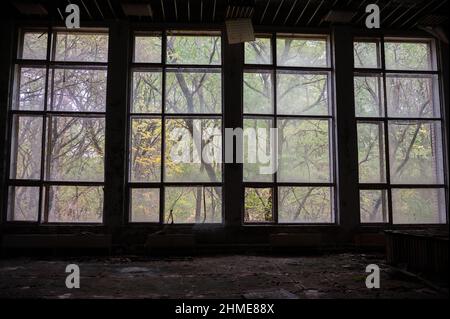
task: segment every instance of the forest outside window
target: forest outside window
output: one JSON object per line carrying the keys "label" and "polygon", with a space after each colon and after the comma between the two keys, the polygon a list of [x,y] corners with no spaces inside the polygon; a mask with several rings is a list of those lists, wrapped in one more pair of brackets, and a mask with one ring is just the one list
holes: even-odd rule
{"label": "forest outside window", "polygon": [[[9,145],[7,191],[7,221],[41,223],[103,223],[106,92],[108,64],[108,31],[97,29],[74,31],[35,28],[20,30],[9,112]],[[138,31],[131,34],[133,44],[129,67],[127,154],[127,217],[129,223],[219,224],[223,222],[223,104],[222,39],[220,32],[200,32],[174,31],[146,32]],[[256,41],[244,43],[243,90],[243,128],[266,130],[277,129],[278,135],[275,143],[255,141],[262,152],[273,154],[278,165],[275,174],[261,174],[264,164],[244,162],[242,186],[244,196],[242,224],[335,224],[336,182],[334,132],[335,117],[330,40],[327,35],[257,34]],[[434,40],[429,39],[356,38],[354,42],[354,101],[357,126],[360,220],[361,224],[394,225],[443,224],[447,222],[444,127],[439,71]],[[190,162],[175,162],[181,144],[189,150]],[[184,140],[179,131],[187,131],[192,139]],[[207,162],[202,154],[206,148],[212,160]],[[244,134],[243,147],[247,151],[249,140]]]}
{"label": "forest outside window", "polygon": [[[278,138],[273,148],[278,162],[278,170],[273,175],[260,174],[260,164],[249,164],[244,161],[243,171],[245,203],[243,221],[247,224],[271,224],[275,223],[294,224],[331,224],[335,222],[334,209],[334,180],[333,123],[333,111],[331,93],[331,70],[329,40],[327,36],[317,35],[268,34],[257,36],[256,41],[245,43],[243,87],[244,128],[263,129],[277,128]],[[244,138],[244,149],[248,146]],[[267,140],[263,145],[271,145]]]}
{"label": "forest outside window", "polygon": [[361,223],[424,224],[433,224],[446,223],[443,138],[443,118],[441,111],[439,76],[437,69],[436,52],[434,42],[428,39],[410,40],[391,38],[381,39],[355,39],[354,47],[355,74],[354,78],[355,110],[357,121],[360,194]]}
{"label": "forest outside window", "polygon": [[47,223],[101,223],[103,219],[103,196],[106,91],[108,51],[108,33],[103,31],[90,31],[68,32],[55,30],[21,30],[19,40],[19,48],[15,66],[15,79],[10,113],[11,125],[10,171],[8,183],[8,220]]}
{"label": "forest outside window", "polygon": [[[221,39],[220,32],[183,32],[171,31],[158,33],[138,32],[134,33],[133,59],[131,66],[131,91],[129,113],[129,150],[128,171],[129,199],[129,223],[163,223],[186,224],[222,223],[222,150],[222,68]],[[173,157],[178,154],[180,145],[189,150],[190,161],[178,162]],[[205,161],[202,155],[203,149],[208,149],[219,160]],[[187,136],[183,136],[178,132],[188,132]]]}

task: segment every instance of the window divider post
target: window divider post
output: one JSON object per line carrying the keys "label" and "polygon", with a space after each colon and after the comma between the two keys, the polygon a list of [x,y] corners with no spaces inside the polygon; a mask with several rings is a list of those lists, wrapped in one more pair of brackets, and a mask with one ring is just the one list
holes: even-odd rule
{"label": "window divider post", "polygon": [[109,40],[107,90],[106,103],[105,134],[105,181],[104,190],[104,216],[103,221],[109,231],[113,231],[124,224],[125,218],[125,195],[126,187],[127,121],[128,89],[128,78],[129,52],[130,28],[128,23],[124,21],[116,21],[111,23],[109,30]]}
{"label": "window divider post", "polygon": [[337,216],[337,221],[340,227],[339,236],[339,241],[350,243],[353,239],[355,232],[359,225],[359,213],[358,164],[358,155],[357,132],[354,103],[353,80],[353,67],[354,63],[353,54],[353,37],[350,27],[335,26],[332,31],[332,39],[334,50],[334,82],[336,122],[336,128],[338,133],[336,139],[337,148],[336,152],[337,156],[337,168],[336,177],[338,193],[336,212]]}
{"label": "window divider post", "polygon": [[[224,114],[224,128],[232,128],[243,127],[243,119],[242,115],[243,111],[242,103],[243,89],[243,43],[229,45],[225,31],[222,38],[223,48],[223,92]],[[224,223],[226,227],[237,228],[242,225],[243,203],[243,194],[242,163],[225,163],[224,166]],[[233,152],[237,149],[234,142]]]}
{"label": "window divider post", "polygon": [[7,19],[0,21],[0,34],[2,43],[0,47],[0,129],[0,182],[1,180],[0,195],[1,200],[0,209],[0,225],[4,223],[7,219],[7,197],[8,189],[7,182],[9,169],[8,165],[9,161],[7,154],[9,154],[9,144],[7,141],[9,127],[8,122],[8,107],[10,104],[12,88],[12,78],[11,73],[13,69],[13,49],[16,42],[17,34],[14,30],[14,23],[10,20]]}

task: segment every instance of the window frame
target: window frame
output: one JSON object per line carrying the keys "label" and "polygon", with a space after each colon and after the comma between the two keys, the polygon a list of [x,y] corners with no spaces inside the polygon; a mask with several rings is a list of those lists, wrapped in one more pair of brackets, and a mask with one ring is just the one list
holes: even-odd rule
{"label": "window frame", "polygon": [[[350,119],[343,119],[342,112],[352,112],[351,99],[346,99],[342,92],[333,91],[333,101],[336,116],[333,129],[335,134],[333,141],[335,145],[335,181],[336,185],[334,193],[335,211],[335,221],[334,225],[322,224],[257,224],[245,224],[238,219],[237,215],[244,216],[243,207],[243,196],[240,197],[244,190],[241,179],[240,183],[235,183],[239,178],[239,174],[233,169],[241,167],[241,164],[226,164],[229,176],[225,178],[226,172],[223,168],[222,185],[222,200],[223,221],[226,225],[239,228],[264,226],[261,231],[273,231],[294,229],[300,227],[309,231],[322,232],[328,234],[332,231],[344,235],[355,234],[355,230],[369,231],[394,228],[405,229],[413,227],[420,228],[439,228],[448,227],[449,220],[447,211],[447,224],[418,224],[410,225],[398,224],[394,225],[381,223],[368,224],[359,222],[359,200],[352,201],[354,196],[359,198],[358,192],[353,192],[353,186],[359,190],[358,177],[336,174],[351,173],[348,168],[342,163],[347,155],[352,162],[355,158],[357,163],[357,147],[353,140],[357,136],[352,132],[355,122],[354,115],[350,114]],[[8,86],[9,90],[3,97],[6,115],[4,117],[5,130],[4,153],[8,154],[4,161],[5,165],[2,180],[3,193],[1,227],[15,231],[15,228],[35,230],[39,227],[56,231],[60,230],[100,229],[99,226],[109,226],[113,228],[136,225],[151,229],[159,229],[159,224],[144,224],[128,223],[129,203],[130,194],[126,183],[122,183],[121,179],[125,180],[128,176],[128,171],[117,176],[105,177],[105,184],[104,200],[112,199],[120,191],[120,195],[112,204],[107,202],[104,207],[103,224],[75,223],[49,224],[25,221],[7,221],[7,208],[11,146],[11,136],[12,128],[11,107],[14,64],[17,59],[19,34],[20,30],[34,31],[39,30],[47,30],[49,23],[27,22],[23,21],[19,26],[11,26],[14,36],[11,47],[12,56],[6,55],[11,62],[7,69],[11,74],[5,75],[4,80],[9,77]],[[307,34],[330,34],[330,58],[334,63],[334,67],[347,67],[350,71],[354,64],[350,57],[343,56],[336,53],[344,51],[348,52],[349,46],[334,46],[335,37],[342,39],[370,39],[384,37],[405,37],[415,39],[429,38],[428,34],[418,31],[373,31],[355,29],[301,28],[255,26],[255,31],[263,33],[290,32],[303,32]],[[124,125],[125,129],[120,128],[120,133],[115,132],[111,127],[120,115],[121,120],[126,113],[128,119],[128,95],[120,110],[107,109],[110,101],[122,98],[125,93],[116,93],[110,92],[111,88],[125,87],[121,81],[130,83],[128,79],[122,79],[118,85],[116,80],[123,73],[116,70],[127,69],[127,78],[130,73],[126,62],[117,67],[118,61],[130,60],[122,57],[124,49],[113,50],[110,46],[108,63],[108,83],[106,113],[106,141],[109,134],[117,135],[128,135],[127,121]],[[448,209],[448,134],[448,113],[446,109],[448,105],[447,70],[442,69],[442,65],[447,65],[448,58],[441,55],[446,52],[446,48],[436,41],[436,59],[440,97],[442,125],[443,158],[444,178],[446,184],[444,188]],[[239,79],[236,75],[230,75],[230,71],[243,70],[240,59],[244,59],[235,53],[237,45],[230,46],[226,44],[225,32],[221,25],[216,24],[205,26],[213,31],[222,30],[222,83],[232,89],[237,90],[243,83],[230,83],[230,79]],[[145,32],[157,32],[163,30],[161,23],[150,27],[148,23],[134,22],[129,26],[113,22],[100,24],[92,23],[88,24],[99,30],[120,30],[123,26],[127,33],[133,29]],[[128,142],[123,141],[114,140],[105,144],[105,174],[116,166],[117,162],[112,165],[111,152],[122,146],[125,152],[118,155],[121,165],[127,166]],[[119,40],[126,43],[127,56],[132,49],[131,42],[131,34],[116,34],[111,32],[108,40],[111,45],[111,39]],[[349,150],[343,150],[343,142],[339,130],[343,123],[351,127],[349,136],[351,144]],[[195,32],[202,32],[206,29],[204,25],[168,25],[171,29],[184,30],[191,30]],[[225,97],[223,93],[222,98],[222,107],[223,111],[230,109],[230,102],[237,104],[236,98]],[[333,70],[331,78],[334,85],[348,81],[348,75],[340,75],[336,80],[336,72]],[[237,123],[242,117],[242,103],[239,116],[221,113],[223,118],[228,118],[228,122]],[[193,232],[198,231],[190,224],[173,224],[174,227],[185,227]],[[224,59],[228,61],[237,59],[237,66],[223,63]],[[114,79],[114,85],[109,84],[110,76]],[[211,224],[210,228],[218,225],[219,230],[223,225]],[[379,68],[371,69],[375,73],[379,73]],[[112,190],[118,186],[120,179],[120,190]],[[116,71],[110,73],[110,65]],[[349,72],[351,80],[354,74]],[[231,188],[237,188],[239,194]],[[349,103],[342,103],[343,99]],[[232,202],[238,199],[239,203]],[[114,208],[110,206],[116,204]]]}
{"label": "window frame", "polygon": [[[165,149],[166,119],[188,118],[197,119],[220,119],[222,135],[221,141],[222,145],[222,159],[225,159],[225,137],[224,130],[225,126],[224,77],[224,47],[226,39],[222,30],[217,28],[200,29],[179,27],[171,28],[149,28],[137,27],[131,29],[129,34],[130,38],[128,72],[128,89],[126,111],[127,128],[126,135],[125,205],[124,224],[131,227],[150,226],[168,226],[180,228],[187,227],[211,227],[224,226],[226,218],[225,213],[225,162],[221,162],[221,182],[170,182],[164,181]],[[209,69],[214,70],[220,70],[221,86],[221,107],[219,113],[182,113],[166,112],[166,74],[176,69],[181,70]],[[221,223],[167,223],[165,217],[165,188],[170,187],[196,187],[220,187],[222,191],[221,196]],[[130,149],[132,141],[131,137],[132,119],[137,117],[142,119],[156,118],[161,120],[161,128],[160,179],[156,182],[132,182],[131,177],[130,161],[131,155]],[[220,64],[173,64],[167,62],[167,39],[169,35],[206,36],[216,36],[220,37],[221,52],[220,57]],[[156,71],[161,73],[161,112],[132,112],[133,73],[137,72]],[[159,189],[159,222],[132,221],[132,189]],[[161,36],[161,57],[160,62],[135,62],[135,39],[139,36]]]}
{"label": "window frame", "polygon": [[[65,28],[57,26],[46,27],[42,26],[24,26],[16,28],[11,66],[12,74],[10,84],[9,102],[7,108],[7,146],[5,198],[6,203],[2,203],[6,209],[2,220],[9,225],[33,225],[50,227],[51,226],[64,227],[103,226],[105,222],[104,195],[106,156],[103,154],[103,176],[102,181],[67,181],[51,180],[46,171],[48,167],[48,154],[47,150],[50,140],[48,133],[49,117],[102,118],[106,123],[107,105],[106,99],[104,111],[88,111],[84,112],[51,110],[51,90],[53,75],[51,70],[66,69],[90,69],[106,71],[105,84],[105,93],[107,97],[108,91],[107,83],[109,66],[109,49],[110,35],[108,27],[90,27],[69,31]],[[97,222],[69,221],[49,222],[49,194],[51,186],[101,187],[103,193],[101,221]],[[20,116],[31,116],[42,119],[40,170],[39,179],[21,179],[11,178],[11,163],[13,143],[13,127],[14,119]],[[83,61],[56,61],[56,37],[59,32],[66,33],[91,34],[105,34],[108,38],[107,61],[103,62]],[[45,68],[45,75],[44,98],[42,110],[24,110],[16,109],[18,86],[20,82],[20,71],[22,67]],[[37,220],[33,221],[15,220],[11,219],[10,199],[14,193],[10,189],[14,187],[39,187],[38,211]],[[30,32],[41,32],[47,35],[46,56],[42,59],[25,59],[19,58],[23,51],[24,34]]]}
{"label": "window frame", "polygon": [[[441,67],[441,59],[437,41],[431,37],[419,37],[412,35],[405,36],[385,34],[376,34],[369,36],[353,34],[353,42],[377,42],[377,58],[380,65],[376,68],[355,67],[353,63],[353,78],[360,76],[378,76],[381,85],[380,90],[383,94],[381,107],[382,115],[374,116],[355,116],[355,123],[369,123],[382,125],[384,134],[382,149],[384,153],[384,162],[385,182],[371,182],[363,183],[358,179],[358,202],[362,191],[368,191],[377,190],[386,192],[386,207],[388,220],[384,222],[363,222],[361,216],[361,207],[358,212],[359,227],[380,228],[407,228],[416,227],[423,228],[444,226],[449,224],[448,207],[448,154],[445,150],[447,144],[446,125],[446,118],[443,83]],[[389,146],[389,123],[395,123],[395,121],[407,121],[440,124],[440,137],[442,149],[442,183],[428,184],[405,183],[391,184],[391,172]],[[438,97],[439,117],[423,117],[389,116],[388,109],[387,87],[386,80],[389,75],[400,76],[427,76],[436,77]],[[431,223],[393,223],[393,202],[392,189],[430,189],[443,190],[444,196],[444,208],[445,222]],[[430,51],[430,70],[416,70],[386,69],[385,42],[394,43],[425,43],[429,45]],[[356,152],[358,157],[358,145]],[[358,166],[358,176],[359,178],[359,164]]]}
{"label": "window frame", "polygon": [[[273,173],[273,178],[271,182],[258,182],[244,181],[244,177],[242,173],[242,198],[241,226],[246,227],[255,227],[259,226],[272,227],[321,227],[325,226],[329,227],[339,225],[338,192],[337,172],[338,172],[336,121],[335,82],[334,76],[335,74],[332,36],[326,32],[311,33],[293,32],[261,32],[255,32],[255,37],[270,38],[272,60],[271,63],[257,64],[245,64],[245,49],[242,51],[244,64],[242,70],[243,75],[247,72],[266,72],[270,73],[272,78],[273,108],[272,113],[244,113],[244,93],[241,97],[242,113],[242,120],[249,119],[269,119],[273,123],[272,127],[277,129],[279,120],[287,119],[306,120],[311,119],[324,120],[328,120],[328,129],[330,182],[317,182],[313,183],[297,182],[281,182],[277,181],[277,172]],[[291,71],[300,73],[305,72],[309,74],[327,74],[328,115],[316,115],[278,114],[277,109],[277,71]],[[313,222],[309,223],[301,222],[279,222],[279,187],[315,187],[313,186],[330,188],[330,211],[332,222]],[[278,37],[289,37],[301,39],[321,39],[326,41],[326,47],[327,53],[326,62],[327,66],[285,66],[277,65],[277,41]],[[272,222],[245,222],[245,189],[248,188],[270,188],[272,193]],[[275,156],[279,157],[278,150],[278,139],[275,146],[276,152]],[[244,81],[241,86],[244,88]],[[242,165],[242,172],[244,169]]]}

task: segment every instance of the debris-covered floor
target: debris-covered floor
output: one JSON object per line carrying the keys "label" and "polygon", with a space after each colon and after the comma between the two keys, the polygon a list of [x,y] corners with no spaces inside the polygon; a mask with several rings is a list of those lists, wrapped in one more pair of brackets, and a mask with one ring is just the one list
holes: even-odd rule
{"label": "debris-covered floor", "polygon": [[[121,257],[54,259],[33,259],[17,258],[0,260],[0,298],[199,298],[444,298],[448,298],[448,289],[401,272],[386,265],[381,255],[348,254],[337,254],[324,256],[290,257],[251,256],[245,255],[147,259],[140,257]],[[381,269],[381,289],[367,289],[365,283],[366,275],[365,269],[368,264],[377,264]],[[68,289],[65,284],[66,276],[65,269],[68,264],[77,264],[80,268],[80,289]]]}

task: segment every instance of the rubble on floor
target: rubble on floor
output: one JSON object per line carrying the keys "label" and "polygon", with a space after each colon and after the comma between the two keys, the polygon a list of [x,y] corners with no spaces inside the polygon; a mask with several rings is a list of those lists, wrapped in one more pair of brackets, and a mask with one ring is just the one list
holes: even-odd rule
{"label": "rubble on floor", "polygon": [[[283,299],[354,298],[448,298],[448,288],[439,283],[431,285],[415,276],[408,276],[385,264],[384,256],[373,254],[355,254],[351,253],[315,256],[263,256],[241,255],[172,258],[116,257],[55,258],[47,259],[14,258],[0,260],[0,298],[192,298],[279,298]],[[377,264],[381,270],[380,289],[368,289],[365,284],[367,273],[365,272],[367,264]],[[65,285],[66,276],[65,269],[68,264],[77,264],[80,268],[80,289],[68,289]]]}

